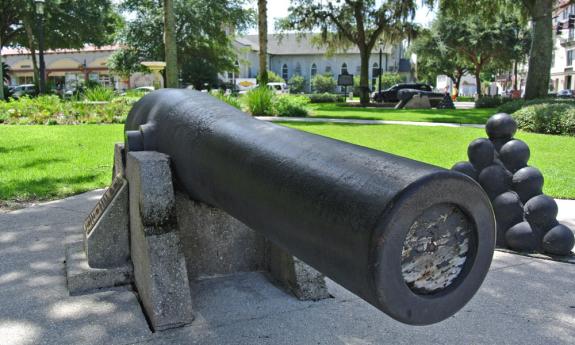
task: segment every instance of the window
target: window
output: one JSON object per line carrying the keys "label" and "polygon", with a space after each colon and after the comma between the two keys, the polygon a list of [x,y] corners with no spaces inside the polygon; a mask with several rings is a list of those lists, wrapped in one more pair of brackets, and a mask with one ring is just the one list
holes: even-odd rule
{"label": "window", "polygon": [[361,72],[361,68],[360,65],[357,65],[356,68],[356,73],[358,76]]}
{"label": "window", "polygon": [[328,74],[332,74],[332,69],[330,65],[327,65],[325,68],[325,73]]}
{"label": "window", "polygon": [[348,68],[346,63],[343,63],[341,67],[341,74],[343,75],[347,75],[348,73]]}
{"label": "window", "polygon": [[301,75],[301,65],[298,61],[296,64],[296,66],[294,72],[297,75]]}
{"label": "window", "polygon": [[311,73],[310,73],[312,77],[316,75],[317,73],[317,66],[314,62],[311,67]]}
{"label": "window", "polygon": [[568,51],[567,52],[567,66],[572,66],[573,62],[573,56],[574,50],[570,50]]}
{"label": "window", "polygon": [[555,50],[553,50],[552,53],[552,59],[551,66],[554,67],[555,65]]}
{"label": "window", "polygon": [[287,64],[283,64],[282,69],[282,78],[287,81],[288,79],[288,68]]}

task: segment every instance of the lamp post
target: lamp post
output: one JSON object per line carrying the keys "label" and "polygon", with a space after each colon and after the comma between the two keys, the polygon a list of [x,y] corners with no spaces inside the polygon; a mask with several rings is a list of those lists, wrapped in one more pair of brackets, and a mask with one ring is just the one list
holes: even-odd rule
{"label": "lamp post", "polygon": [[[385,42],[383,39],[379,39],[379,44],[380,48],[379,53],[379,62],[378,91],[378,98],[382,103],[383,99],[381,96],[382,86],[382,76],[383,72],[382,65],[382,59],[383,51],[385,48]],[[387,69],[387,54],[386,56],[386,71]]]}
{"label": "lamp post", "polygon": [[40,75],[39,88],[39,93],[42,94],[46,93],[45,71],[44,48],[44,27],[43,23],[44,15],[45,4],[45,0],[35,0],[37,19],[38,31],[39,53]]}

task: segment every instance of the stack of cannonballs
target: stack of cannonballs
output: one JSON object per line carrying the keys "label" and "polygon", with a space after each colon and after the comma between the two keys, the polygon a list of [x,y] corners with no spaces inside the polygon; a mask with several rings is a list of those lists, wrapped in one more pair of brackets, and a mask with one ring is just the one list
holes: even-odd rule
{"label": "stack of cannonballs", "polygon": [[575,237],[571,229],[557,221],[558,207],[555,200],[542,192],[544,179],[541,173],[537,168],[529,166],[530,150],[526,143],[513,137],[517,129],[517,123],[510,115],[502,113],[491,116],[486,125],[486,131],[489,139],[483,138],[474,140],[468,147],[469,162],[456,163],[452,169],[468,175],[481,185],[492,202],[497,223],[497,246],[524,252],[540,252],[552,255],[569,255],[575,243]]}

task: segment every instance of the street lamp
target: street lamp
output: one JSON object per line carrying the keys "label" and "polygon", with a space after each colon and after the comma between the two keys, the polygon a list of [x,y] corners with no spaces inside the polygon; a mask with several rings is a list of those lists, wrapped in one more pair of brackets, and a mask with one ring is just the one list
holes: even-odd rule
{"label": "street lamp", "polygon": [[[382,61],[383,49],[384,51],[386,45],[385,40],[380,38],[379,41],[380,50],[379,53],[379,77],[378,75],[379,80],[378,85],[378,100],[379,98],[381,102],[384,99],[381,97],[382,81],[382,76],[383,72],[382,65]],[[386,71],[387,69],[387,54],[386,56]]]}
{"label": "street lamp", "polygon": [[35,0],[37,19],[38,32],[39,52],[40,75],[39,88],[39,93],[43,95],[46,91],[45,72],[44,47],[44,27],[43,23],[45,6],[45,0]]}

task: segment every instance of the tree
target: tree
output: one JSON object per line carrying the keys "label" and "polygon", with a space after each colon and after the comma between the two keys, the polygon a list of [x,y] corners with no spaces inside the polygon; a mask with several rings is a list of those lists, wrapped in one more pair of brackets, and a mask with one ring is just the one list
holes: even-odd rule
{"label": "tree", "polygon": [[[205,84],[214,85],[218,84],[218,73],[235,69],[236,54],[231,44],[232,37],[228,28],[233,27],[242,32],[255,22],[255,14],[253,10],[246,9],[246,0],[227,0],[214,2],[209,0],[173,0],[174,7],[177,56],[178,66],[184,81],[198,88],[203,88]],[[121,51],[125,58],[116,60],[114,64],[114,71],[136,71],[140,62],[147,60],[156,60],[165,61],[165,53],[162,0],[124,0],[119,9],[132,14],[132,19],[128,21],[118,37],[118,41],[123,47]]]}
{"label": "tree", "polygon": [[294,30],[303,33],[321,29],[321,42],[332,49],[343,48],[355,45],[359,50],[361,63],[360,70],[360,103],[366,106],[369,102],[369,59],[374,47],[379,39],[385,35],[388,40],[395,41],[402,37],[409,36],[414,30],[414,26],[410,21],[414,17],[417,6],[415,1],[386,0],[382,1],[368,0],[346,0],[330,1],[308,0],[290,0],[289,15],[277,23],[280,30]]}
{"label": "tree", "polygon": [[268,41],[267,32],[267,0],[258,0],[258,28],[259,50],[259,85],[265,85],[268,83],[267,62],[267,45]]}
{"label": "tree", "polygon": [[525,99],[532,99],[548,96],[553,47],[553,11],[555,0],[524,0],[520,1],[504,0],[441,0],[441,8],[463,15],[468,15],[472,13],[483,16],[485,18],[489,18],[502,9],[508,11],[519,11],[522,15],[524,19],[530,20],[532,25],[531,36],[531,41],[529,55],[529,66],[525,91]]}
{"label": "tree", "polygon": [[434,23],[434,28],[441,37],[441,41],[447,52],[452,52],[447,56],[456,56],[464,65],[468,65],[475,76],[478,96],[482,97],[481,80],[481,74],[487,67],[511,67],[510,62],[517,56],[515,51],[517,22],[513,16],[502,12],[488,20],[482,16],[470,14],[464,17],[455,16],[447,12],[440,12]]}
{"label": "tree", "polygon": [[462,58],[455,50],[450,50],[442,40],[442,35],[433,25],[431,29],[425,29],[421,31],[411,47],[411,52],[417,55],[417,79],[434,85],[438,75],[446,75],[454,83],[457,94],[459,92],[461,80],[464,74],[468,72],[469,68]]}
{"label": "tree", "polygon": [[174,88],[178,87],[178,73],[177,52],[177,48],[175,26],[175,20],[173,0],[164,0],[164,39],[166,63],[166,87],[170,88]]}
{"label": "tree", "polygon": [[[45,30],[45,49],[80,48],[87,44],[100,46],[112,43],[116,29],[121,23],[121,17],[115,12],[111,0],[46,0],[45,11],[43,23]],[[0,49],[4,46],[18,46],[28,48],[32,58],[36,79],[38,74],[36,55],[37,40],[36,35],[36,17],[34,1],[24,1],[0,0]]]}
{"label": "tree", "polygon": [[328,74],[322,75],[318,74],[313,77],[311,81],[313,90],[316,93],[330,93],[334,91],[336,86],[336,82],[332,75]]}

